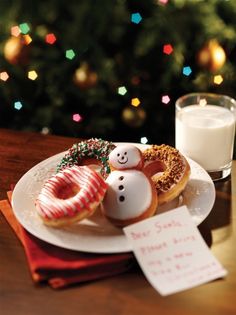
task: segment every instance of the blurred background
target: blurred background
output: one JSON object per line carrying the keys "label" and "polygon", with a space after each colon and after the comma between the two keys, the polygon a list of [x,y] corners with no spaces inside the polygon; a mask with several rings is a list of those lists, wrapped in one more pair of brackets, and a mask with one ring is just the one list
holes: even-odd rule
{"label": "blurred background", "polygon": [[69,0],[21,0],[0,0],[0,127],[78,137],[100,137],[106,140],[174,144],[174,124],[175,100],[183,94],[199,91],[213,92],[236,97],[236,0],[230,0],[114,0]]}

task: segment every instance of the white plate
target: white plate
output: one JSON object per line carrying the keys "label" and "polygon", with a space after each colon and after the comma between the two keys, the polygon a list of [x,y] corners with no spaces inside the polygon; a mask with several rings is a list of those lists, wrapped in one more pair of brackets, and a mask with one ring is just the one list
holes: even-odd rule
{"label": "white plate", "polygon": [[[41,162],[28,171],[17,183],[13,192],[12,201],[13,210],[16,217],[23,227],[32,234],[40,239],[57,246],[73,250],[96,253],[112,253],[129,252],[131,249],[122,230],[113,226],[101,215],[100,211],[96,211],[95,215],[74,225],[63,228],[54,228],[45,226],[37,214],[35,208],[35,200],[45,181],[55,172],[56,166],[65,153],[65,151]],[[207,172],[193,160],[188,159],[191,169],[191,173],[189,181],[183,193],[179,198],[159,208],[158,213],[169,210],[181,205],[187,206],[194,222],[197,226],[208,216],[214,204],[215,198],[215,188],[213,182]],[[135,144],[142,149],[146,148],[147,146]]]}

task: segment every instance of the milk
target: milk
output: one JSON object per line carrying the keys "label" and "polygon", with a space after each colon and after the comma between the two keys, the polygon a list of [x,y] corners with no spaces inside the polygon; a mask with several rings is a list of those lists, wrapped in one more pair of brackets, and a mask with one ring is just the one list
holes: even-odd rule
{"label": "milk", "polygon": [[203,106],[199,105],[191,105],[180,109],[182,110],[176,112],[176,148],[182,153],[194,160],[207,170],[212,171],[219,170],[230,164],[233,156],[233,147],[235,131],[235,115],[226,108],[213,105],[207,105]]}

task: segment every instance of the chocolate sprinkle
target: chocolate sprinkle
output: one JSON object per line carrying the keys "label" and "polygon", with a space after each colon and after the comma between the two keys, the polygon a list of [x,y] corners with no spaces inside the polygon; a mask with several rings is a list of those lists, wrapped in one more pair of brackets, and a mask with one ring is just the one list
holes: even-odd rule
{"label": "chocolate sprinkle", "polygon": [[161,145],[153,145],[147,149],[143,152],[144,160],[145,162],[158,161],[163,162],[166,167],[162,174],[154,180],[155,187],[158,192],[164,192],[170,189],[170,187],[178,182],[182,177],[186,166],[185,161],[183,157],[178,150],[168,145],[163,144]]}

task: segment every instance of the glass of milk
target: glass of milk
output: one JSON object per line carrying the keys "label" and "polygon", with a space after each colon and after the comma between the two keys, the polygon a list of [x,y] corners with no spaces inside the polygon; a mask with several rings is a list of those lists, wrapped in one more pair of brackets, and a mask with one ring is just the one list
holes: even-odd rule
{"label": "glass of milk", "polygon": [[176,101],[175,142],[176,148],[184,155],[194,160],[206,170],[214,181],[226,178],[231,172],[232,161],[234,148],[235,127],[236,115],[236,100],[228,96],[224,95],[205,93],[193,93],[182,96]]}

